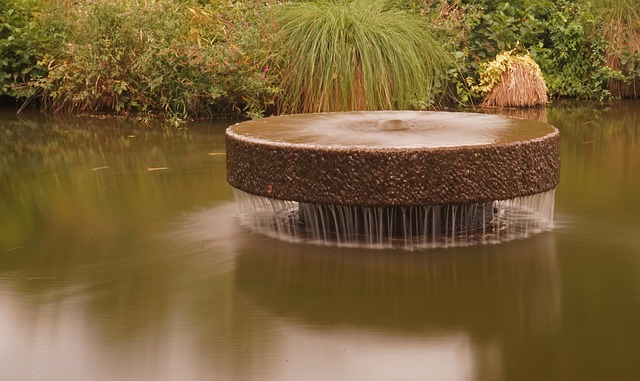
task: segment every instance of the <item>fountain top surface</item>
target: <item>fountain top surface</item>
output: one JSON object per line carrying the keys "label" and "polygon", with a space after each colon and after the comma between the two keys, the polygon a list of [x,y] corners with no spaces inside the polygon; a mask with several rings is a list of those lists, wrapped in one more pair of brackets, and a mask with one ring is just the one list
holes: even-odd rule
{"label": "fountain top surface", "polygon": [[461,147],[487,145],[498,145],[534,139],[557,133],[555,128],[545,123],[485,114],[452,112],[397,111],[372,111],[367,112],[353,112],[285,115],[243,122],[231,126],[227,132],[236,138],[256,143],[338,149],[342,148],[375,149],[401,149]]}

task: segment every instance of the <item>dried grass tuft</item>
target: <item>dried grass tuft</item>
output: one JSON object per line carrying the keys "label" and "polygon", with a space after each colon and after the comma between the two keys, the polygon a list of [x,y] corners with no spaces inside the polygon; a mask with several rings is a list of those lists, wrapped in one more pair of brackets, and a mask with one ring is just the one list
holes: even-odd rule
{"label": "dried grass tuft", "polygon": [[548,101],[546,84],[538,66],[533,67],[530,63],[516,61],[510,63],[507,69],[500,76],[498,83],[489,92],[486,96],[484,101],[481,107],[531,107],[541,105],[545,105]]}
{"label": "dried grass tuft", "polygon": [[518,48],[498,54],[494,60],[484,64],[480,71],[480,82],[478,86],[473,86],[472,91],[484,97],[481,107],[492,108],[517,107],[532,107],[547,104],[547,88],[539,66],[528,53],[519,55],[515,53]]}

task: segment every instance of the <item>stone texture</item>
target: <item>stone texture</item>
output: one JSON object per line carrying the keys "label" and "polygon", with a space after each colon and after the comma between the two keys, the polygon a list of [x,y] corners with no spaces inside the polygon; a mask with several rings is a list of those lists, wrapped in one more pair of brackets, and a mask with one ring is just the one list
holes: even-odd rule
{"label": "stone texture", "polygon": [[246,192],[276,199],[325,204],[374,206],[467,204],[509,199],[543,192],[554,188],[559,184],[560,164],[559,132],[555,129],[536,138],[499,144],[490,144],[471,146],[427,148],[379,148],[312,146],[255,140],[233,133],[232,126],[227,132],[227,178],[231,185]]}

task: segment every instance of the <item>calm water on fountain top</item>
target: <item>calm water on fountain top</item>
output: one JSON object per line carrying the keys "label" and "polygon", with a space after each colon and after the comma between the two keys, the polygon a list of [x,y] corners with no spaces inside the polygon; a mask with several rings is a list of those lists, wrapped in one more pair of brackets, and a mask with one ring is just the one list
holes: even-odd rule
{"label": "calm water on fountain top", "polygon": [[492,115],[454,112],[376,111],[378,112],[360,112],[290,115],[283,117],[278,117],[276,122],[271,118],[258,119],[238,124],[233,127],[233,132],[249,140],[296,145],[353,148],[432,148],[503,144],[537,138],[554,132],[555,128],[544,123]]}

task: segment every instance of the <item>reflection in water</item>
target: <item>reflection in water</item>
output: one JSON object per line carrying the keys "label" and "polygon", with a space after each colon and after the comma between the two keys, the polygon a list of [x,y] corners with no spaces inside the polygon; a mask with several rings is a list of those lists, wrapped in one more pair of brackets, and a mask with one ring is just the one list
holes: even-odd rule
{"label": "reflection in water", "polygon": [[452,381],[473,379],[474,358],[471,343],[464,333],[451,333],[426,340],[409,336],[401,337],[391,337],[372,334],[355,333],[347,329],[323,330],[296,327],[285,330],[279,337],[278,356],[292,360],[283,362],[262,379],[271,380],[295,380],[303,378],[313,380],[341,379],[350,380],[414,380],[418,379]]}
{"label": "reflection in water", "polygon": [[271,242],[267,244],[260,243],[260,251],[254,245],[241,250],[237,258],[236,281],[239,288],[253,297],[256,302],[276,312],[304,318],[308,315],[322,324],[350,324],[356,326],[370,325],[384,329],[418,331],[431,329],[433,325],[454,328],[464,327],[481,337],[490,337],[491,326],[495,328],[493,319],[523,322],[517,325],[503,324],[516,330],[519,335],[550,331],[559,315],[559,306],[553,241],[542,238],[514,243],[518,249],[495,246],[451,252],[442,250],[413,255],[400,252],[373,253],[369,251],[329,249]]}
{"label": "reflection in water", "polygon": [[[566,303],[563,309],[565,324],[554,343],[558,349],[556,357],[556,375],[571,375],[573,379],[592,380],[612,379],[623,380],[640,380],[640,366],[637,361],[637,355],[640,351],[640,247],[640,153],[640,101],[627,101],[605,105],[577,104],[551,110],[549,120],[561,130],[563,158],[563,187],[557,191],[558,212],[570,216],[571,222],[558,241],[558,252],[563,254],[558,262],[565,270],[561,285]],[[575,367],[575,364],[596,364],[591,366]]]}
{"label": "reflection in water", "polygon": [[[188,134],[183,131],[168,132],[115,119],[102,121],[87,118],[66,120],[32,119],[21,120],[14,117],[9,122],[0,122],[0,200],[0,223],[5,222],[0,230],[0,245],[7,243],[7,248],[21,247],[26,242],[41,241],[44,247],[49,239],[71,245],[92,245],[95,241],[121,232],[121,226],[135,227],[166,213],[212,197],[230,197],[230,191],[221,178],[225,173],[224,156],[209,155],[224,151],[224,138],[221,134],[227,124],[207,126],[199,129],[196,124]],[[64,234],[74,234],[66,240],[58,239]]]}
{"label": "reflection in water", "polygon": [[[640,380],[637,356],[640,351],[640,219],[640,108],[636,105],[547,109],[548,121],[560,129],[563,159],[562,179],[555,196],[561,228],[528,239],[497,245],[410,252],[357,250],[292,244],[253,235],[237,226],[231,192],[225,180],[223,128],[197,125],[178,133],[108,121],[14,119],[3,116],[0,130],[0,379],[13,381],[284,380],[436,379],[441,380]],[[151,172],[146,167],[169,167]]]}
{"label": "reflection in water", "polygon": [[564,206],[574,209],[584,216],[577,221],[595,217],[599,220],[606,220],[608,224],[601,224],[605,229],[624,230],[630,227],[637,228],[640,220],[635,213],[630,212],[640,210],[640,199],[637,194],[640,189],[640,105],[636,102],[623,102],[594,109],[591,104],[566,107],[549,113],[549,121],[559,127],[563,137],[561,141],[563,164],[563,179],[566,183],[564,191],[557,194],[562,200]]}
{"label": "reflection in water", "polygon": [[[203,216],[230,217],[234,210],[232,204],[223,204],[201,212],[193,212],[167,223],[135,242],[120,242],[107,249],[107,257],[95,258],[90,266],[70,258],[60,265],[49,270],[54,276],[33,277],[22,271],[11,271],[10,275],[0,278],[0,297],[4,304],[0,312],[0,333],[4,340],[0,347],[0,365],[2,380],[32,380],[38,376],[50,380],[205,380],[216,374],[216,379],[248,379],[241,364],[260,353],[263,329],[259,324],[248,330],[255,315],[243,305],[234,301],[232,288],[233,264],[230,249],[221,244],[222,235],[210,240],[199,237],[194,241],[192,231],[183,236],[180,227],[197,227]],[[220,232],[233,240],[233,223]]]}
{"label": "reflection in water", "polygon": [[[90,266],[53,277],[27,278],[19,274],[1,280],[1,297],[8,302],[0,314],[0,330],[9,343],[22,343],[19,350],[0,347],[12,380],[30,380],[33,371],[53,379],[133,380],[138,379],[169,380],[202,380],[215,373],[216,379],[247,380],[296,380],[303,374],[309,379],[385,379],[394,374],[398,380],[430,376],[442,380],[501,379],[503,341],[529,342],[553,333],[560,315],[553,241],[539,237],[529,244],[515,242],[516,247],[496,246],[452,252],[440,251],[414,254],[298,246],[249,235],[233,222],[235,205],[225,204],[193,212],[164,225],[135,245],[120,245],[121,255],[104,260],[95,269]],[[223,223],[219,229],[210,229],[211,218]],[[13,363],[31,364],[27,369],[8,366]]]}
{"label": "reflection in water", "polygon": [[[326,341],[338,346],[342,344],[334,330],[356,332],[359,340],[376,342],[383,347],[398,341],[411,345],[414,340],[434,348],[441,346],[445,354],[450,346],[463,349],[457,359],[470,366],[478,379],[495,380],[501,378],[496,361],[506,349],[505,342],[519,342],[524,345],[554,334],[561,316],[554,242],[547,236],[509,244],[453,250],[434,250],[416,255],[400,251],[383,252],[305,246],[255,239],[238,253],[236,269],[236,286],[255,303],[271,313],[293,321],[308,332],[322,327],[322,333],[328,328],[332,339]],[[331,370],[339,363],[348,363],[347,357],[337,355],[324,365]],[[318,340],[314,347],[324,342],[321,334],[311,332],[298,340]],[[308,350],[301,345],[285,349],[284,357]],[[412,369],[416,375],[421,373],[417,362]],[[469,351],[475,356],[465,356]]]}
{"label": "reflection in water", "polygon": [[[195,283],[204,290],[224,290],[230,270],[223,259],[182,247],[169,244],[159,236],[172,218],[232,197],[224,179],[224,139],[222,133],[227,125],[191,125],[188,132],[158,129],[115,119],[100,121],[79,118],[59,119],[20,119],[13,117],[0,121],[0,293],[3,307],[0,311],[0,327],[3,339],[0,349],[0,380],[32,380],[36,377],[51,380],[145,380],[201,379],[211,371],[191,344],[201,338],[185,328],[192,324],[187,311],[199,304],[228,305],[229,293],[188,292]],[[197,278],[188,270],[192,265],[204,272]]]}

